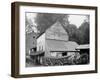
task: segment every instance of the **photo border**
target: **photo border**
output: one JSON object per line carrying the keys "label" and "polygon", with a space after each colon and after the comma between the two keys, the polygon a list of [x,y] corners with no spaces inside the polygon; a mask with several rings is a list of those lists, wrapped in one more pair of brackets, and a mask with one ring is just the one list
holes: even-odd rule
{"label": "photo border", "polygon": [[[97,62],[97,55],[98,57],[97,52],[97,48],[98,50],[97,43],[98,45],[97,41],[98,39],[97,35],[98,37],[97,32],[97,23],[98,25],[97,20],[97,12],[98,14],[97,7],[95,6],[88,6],[72,5],[67,5],[55,4],[51,4],[37,3],[21,2],[13,2],[11,5],[11,76],[16,78],[31,77],[35,77],[48,76],[52,76],[65,75],[80,74],[93,73],[97,73],[98,69],[97,71],[97,65],[98,67]],[[19,65],[20,67],[19,61],[20,63],[19,53],[20,55],[19,50],[20,40],[19,38],[20,32],[19,28],[20,30],[19,25],[20,23],[19,18],[20,14],[19,13],[20,6],[36,6],[43,7],[41,6],[46,7],[50,7],[61,8],[65,8],[80,9],[85,9],[94,10],[95,12],[95,70],[83,71],[66,72],[59,72],[51,73],[35,74],[25,74],[21,75],[19,74],[20,70],[20,69]]]}

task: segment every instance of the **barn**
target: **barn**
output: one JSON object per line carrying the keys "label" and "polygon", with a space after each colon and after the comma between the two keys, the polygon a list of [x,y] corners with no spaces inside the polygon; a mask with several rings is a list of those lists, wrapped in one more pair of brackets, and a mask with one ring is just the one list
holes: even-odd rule
{"label": "barn", "polygon": [[76,49],[76,47],[80,46],[75,42],[73,41],[69,41],[69,37],[67,32],[66,32],[64,28],[59,21],[56,21],[52,26],[45,30],[45,32],[44,32],[37,37],[37,51],[41,51],[44,52],[44,57],[47,58],[57,59],[56,58],[58,59],[59,58],[63,58],[69,56],[73,57],[77,54],[79,53]]}

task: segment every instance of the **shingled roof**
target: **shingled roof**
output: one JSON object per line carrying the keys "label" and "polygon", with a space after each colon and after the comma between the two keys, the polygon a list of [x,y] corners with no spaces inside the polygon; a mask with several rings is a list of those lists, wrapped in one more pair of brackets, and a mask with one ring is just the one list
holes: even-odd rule
{"label": "shingled roof", "polygon": [[67,41],[53,40],[46,40],[47,42],[48,49],[51,51],[76,51],[75,48],[79,46],[78,45],[76,42],[71,41]]}

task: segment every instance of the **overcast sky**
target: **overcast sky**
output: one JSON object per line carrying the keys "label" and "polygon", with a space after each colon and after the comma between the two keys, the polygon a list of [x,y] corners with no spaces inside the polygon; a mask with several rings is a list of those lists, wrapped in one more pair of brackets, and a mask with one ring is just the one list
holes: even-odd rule
{"label": "overcast sky", "polygon": [[[83,22],[86,18],[86,16],[84,15],[69,15],[69,20],[70,24],[75,24],[77,27],[78,29],[79,27]],[[31,19],[34,25],[35,23],[35,25],[37,24],[33,21],[35,21],[35,16],[36,18],[37,13],[27,13],[26,15],[28,19]]]}
{"label": "overcast sky", "polygon": [[70,24],[75,24],[79,29],[79,27],[84,21],[85,19],[86,21],[86,16],[84,15],[69,15],[69,20]]}

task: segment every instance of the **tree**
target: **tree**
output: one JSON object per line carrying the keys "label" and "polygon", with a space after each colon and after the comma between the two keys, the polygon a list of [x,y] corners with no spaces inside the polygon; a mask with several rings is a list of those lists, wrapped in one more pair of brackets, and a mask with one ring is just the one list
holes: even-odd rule
{"label": "tree", "polygon": [[90,41],[89,34],[90,36],[89,31],[90,33],[89,28],[89,23],[85,21],[84,21],[80,27],[79,30],[79,38],[80,44],[89,44],[89,39]]}
{"label": "tree", "polygon": [[[63,24],[62,22],[64,21],[62,21],[65,17],[66,16],[68,15],[62,14],[57,14],[43,13],[38,13],[36,17],[36,20],[35,21],[37,25],[37,27],[40,31],[40,33],[44,32],[46,29],[52,25],[58,20]],[[66,17],[66,18],[67,18],[68,17]]]}
{"label": "tree", "polygon": [[64,27],[66,31],[67,33],[68,31],[69,39],[70,41],[74,41],[78,43],[79,41],[77,37],[79,34],[78,35],[78,30],[76,26],[77,25],[71,24],[66,25],[68,26],[64,26]]}
{"label": "tree", "polygon": [[26,17],[28,16],[25,16],[25,28],[26,34],[29,33],[31,33],[33,31],[32,26],[33,28],[33,24],[31,20]]}

